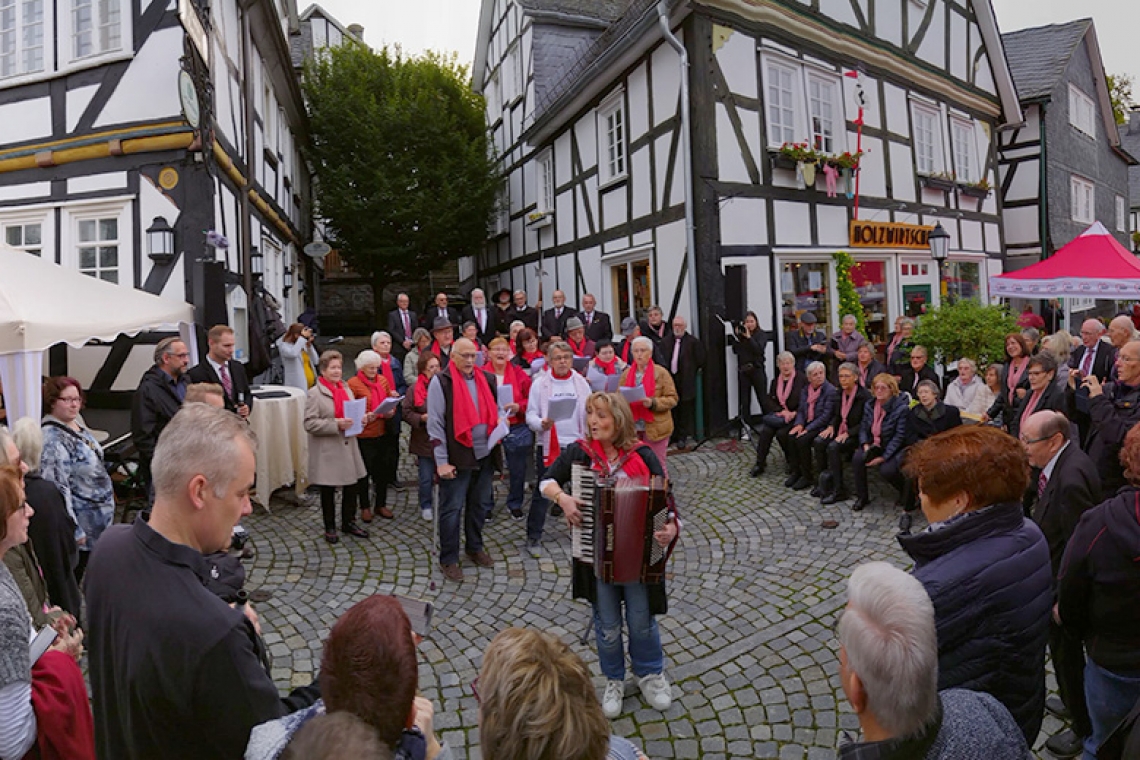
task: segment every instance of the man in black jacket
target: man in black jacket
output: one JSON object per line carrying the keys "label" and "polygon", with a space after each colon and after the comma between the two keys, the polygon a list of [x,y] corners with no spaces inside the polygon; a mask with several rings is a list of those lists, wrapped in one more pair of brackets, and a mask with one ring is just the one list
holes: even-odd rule
{"label": "man in black jacket", "polygon": [[242,757],[253,727],[314,703],[320,695],[315,683],[282,699],[266,667],[257,614],[248,606],[235,609],[205,587],[219,571],[205,556],[229,547],[233,525],[251,510],[249,494],[254,479],[256,443],[248,427],[234,415],[205,404],[189,404],[174,417],[159,440],[154,461],[156,500],[150,518],[108,528],[99,541],[86,572],[89,655],[97,753],[100,758],[189,760],[210,757]]}
{"label": "man in black jacket", "polygon": [[184,342],[178,338],[171,337],[162,340],[156,347],[154,355],[155,363],[143,376],[133,397],[131,419],[132,440],[138,453],[140,464],[140,478],[146,483],[150,483],[151,463],[160,434],[181,407],[188,383],[185,374],[190,355]]}
{"label": "man in black jacket", "polygon": [[581,298],[582,310],[578,316],[585,326],[587,338],[595,343],[604,340],[612,340],[613,332],[610,315],[596,310],[596,299],[594,295],[588,293]]}
{"label": "man in black jacket", "polygon": [[789,352],[795,357],[797,370],[804,371],[809,363],[816,360],[822,360],[827,350],[827,335],[822,331],[816,329],[817,319],[813,312],[804,312],[797,322],[792,322],[784,336],[785,350]]}
{"label": "man in black jacket", "polygon": [[577,311],[565,304],[566,297],[563,291],[555,290],[552,295],[552,307],[544,312],[542,317],[541,336],[542,340],[550,340],[558,338],[564,338],[566,334],[566,323],[568,319],[577,315]]}
{"label": "man in black jacket", "polygon": [[[1116,350],[1112,345],[1101,339],[1105,332],[1105,327],[1099,320],[1089,319],[1082,323],[1080,333],[1081,345],[1074,350],[1068,363],[1071,373],[1077,375],[1077,380],[1094,374],[1102,384],[1109,379],[1115,362]],[[1075,403],[1073,418],[1081,432],[1080,441],[1087,444],[1090,423],[1088,412],[1089,403],[1087,387],[1078,386],[1075,391]]]}
{"label": "man in black jacket", "polygon": [[418,318],[416,313],[410,310],[410,299],[406,293],[399,293],[396,299],[397,308],[388,313],[387,330],[392,338],[392,351],[401,362],[413,346],[412,336],[418,324]]}
{"label": "man in black jacket", "polygon": [[487,303],[485,294],[482,289],[477,288],[471,291],[470,298],[471,304],[463,308],[461,324],[474,323],[477,328],[477,337],[480,346],[486,347],[497,334],[495,310],[491,309]]}
{"label": "man in black jacket", "polygon": [[517,320],[522,322],[528,328],[538,333],[539,327],[539,315],[537,309],[528,305],[527,294],[522,290],[516,290],[513,294],[513,306],[507,311],[505,316],[506,326],[505,332],[509,334],[510,322]]}
{"label": "man in black jacket", "polygon": [[236,341],[233,329],[225,325],[216,325],[208,331],[208,353],[206,359],[191,369],[188,374],[191,383],[211,383],[221,385],[225,394],[225,408],[244,419],[248,418],[254,400],[252,396],[244,365],[233,358]]}
{"label": "man in black jacket", "polygon": [[695,417],[697,398],[697,374],[706,363],[706,353],[704,345],[686,330],[687,324],[684,317],[678,315],[673,321],[671,334],[662,340],[658,347],[658,354],[671,373],[680,400],[673,412],[675,427],[674,438],[678,447],[684,449],[689,447],[689,439],[695,435]]}
{"label": "man in black jacket", "polygon": [[[1065,549],[1083,513],[1101,502],[1100,480],[1094,463],[1070,438],[1071,423],[1064,415],[1054,411],[1041,411],[1030,415],[1021,429],[1021,441],[1031,465],[1040,472],[1036,483],[1031,483],[1030,491],[1033,495],[1032,519],[1038,524],[1048,543],[1055,587]],[[1080,754],[1084,738],[1091,735],[1092,729],[1084,694],[1083,676],[1085,664],[1084,650],[1080,639],[1066,634],[1063,628],[1051,619],[1049,645],[1062,705],[1045,705],[1055,711],[1061,708],[1071,714],[1071,728],[1053,736],[1045,744],[1056,757],[1069,758]]]}
{"label": "man in black jacket", "polygon": [[446,318],[451,324],[457,328],[461,322],[460,315],[456,308],[448,306],[448,297],[446,293],[440,292],[435,296],[434,305],[427,309],[421,319],[422,323],[424,327],[430,329],[436,319],[442,318]]}
{"label": "man in black jacket", "polygon": [[923,346],[917,345],[912,348],[908,366],[903,369],[899,382],[900,392],[907,392],[912,398],[916,398],[917,385],[926,379],[934,382],[936,386],[941,387],[937,374],[927,365],[928,357],[927,349]]}
{"label": "man in black jacket", "polygon": [[[1119,379],[1102,384],[1095,375],[1082,379],[1082,385],[1087,387],[1089,395],[1089,412],[1091,421],[1086,448],[1087,453],[1097,466],[1104,492],[1111,494],[1125,484],[1123,468],[1119,460],[1119,453],[1126,434],[1140,419],[1140,341],[1130,341],[1120,348],[1115,368]],[[1070,394],[1070,409],[1075,405],[1075,394]],[[1070,384],[1075,381],[1070,374]]]}

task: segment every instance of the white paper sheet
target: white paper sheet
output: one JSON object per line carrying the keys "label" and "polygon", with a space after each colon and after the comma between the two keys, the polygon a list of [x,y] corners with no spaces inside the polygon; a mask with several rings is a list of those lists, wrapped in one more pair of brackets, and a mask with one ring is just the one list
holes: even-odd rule
{"label": "white paper sheet", "polygon": [[531,376],[535,375],[542,370],[545,366],[545,360],[542,358],[537,358],[531,362],[530,371]]}
{"label": "white paper sheet", "polygon": [[591,357],[573,357],[573,369],[580,373],[584,373],[590,365]]}
{"label": "white paper sheet", "polygon": [[640,384],[632,386],[622,386],[619,391],[631,405],[638,402],[643,401],[646,397],[644,386]]}
{"label": "white paper sheet", "polygon": [[497,424],[490,432],[488,436],[488,450],[493,449],[510,431],[506,416],[500,416]]}
{"label": "white paper sheet", "polygon": [[606,376],[605,389],[606,393],[613,393],[618,392],[620,386],[621,378],[619,374]]}
{"label": "white paper sheet", "polygon": [[383,416],[394,410],[402,403],[404,396],[400,396],[396,397],[389,397],[383,400],[379,406],[373,411],[379,416]]}
{"label": "white paper sheet", "polygon": [[352,425],[344,432],[344,437],[354,437],[363,432],[363,420],[367,410],[368,398],[359,398],[344,402],[344,416],[352,421]]}
{"label": "white paper sheet", "polygon": [[547,417],[555,421],[570,419],[573,415],[577,407],[577,399],[570,397],[562,397],[550,400],[547,412]]}
{"label": "white paper sheet", "polygon": [[607,376],[592,369],[587,373],[587,379],[590,384],[591,388],[594,392],[600,392],[605,391],[606,387]]}
{"label": "white paper sheet", "polygon": [[504,408],[509,405],[514,403],[513,388],[510,384],[505,384],[497,387],[498,401],[499,408]]}

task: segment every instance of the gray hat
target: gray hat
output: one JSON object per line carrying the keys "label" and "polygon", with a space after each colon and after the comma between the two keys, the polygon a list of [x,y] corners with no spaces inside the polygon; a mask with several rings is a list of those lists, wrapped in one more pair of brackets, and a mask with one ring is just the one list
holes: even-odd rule
{"label": "gray hat", "polygon": [[432,332],[443,329],[452,329],[453,327],[452,323],[446,317],[438,316],[433,320]]}
{"label": "gray hat", "polygon": [[571,317],[566,321],[565,329],[567,332],[578,329],[583,329],[584,325],[582,321],[577,317]]}
{"label": "gray hat", "polygon": [[638,323],[633,317],[625,317],[621,323],[621,333],[627,337],[633,334],[638,328]]}
{"label": "gray hat", "polygon": [[817,319],[814,313],[810,312],[804,312],[800,317],[800,322],[808,325],[812,325],[817,323]]}

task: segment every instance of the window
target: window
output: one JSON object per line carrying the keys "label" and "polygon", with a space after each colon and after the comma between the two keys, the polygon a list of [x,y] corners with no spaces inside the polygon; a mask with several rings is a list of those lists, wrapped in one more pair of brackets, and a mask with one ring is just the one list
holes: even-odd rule
{"label": "window", "polygon": [[539,157],[536,164],[537,196],[537,212],[549,212],[554,210],[554,178],[553,155],[552,150],[548,150]]}
{"label": "window", "polygon": [[1070,84],[1069,89],[1069,116],[1071,125],[1091,138],[1095,139],[1096,135],[1095,122],[1095,108],[1092,100],[1075,86]]}
{"label": "window", "polygon": [[500,119],[502,109],[499,72],[497,70],[491,77],[486,88],[485,95],[488,117],[488,122],[492,124]]}
{"label": "window", "polygon": [[789,67],[770,61],[766,67],[767,79],[766,84],[768,104],[768,139],[771,146],[776,147],[796,141],[794,80],[795,72]]}
{"label": "window", "polygon": [[502,101],[504,106],[511,104],[522,93],[519,87],[522,66],[519,51],[519,47],[516,43],[509,50],[503,60],[503,72],[501,81],[502,87]]}
{"label": "window", "polygon": [[0,79],[24,74],[38,72],[44,70],[44,0],[0,0]]}
{"label": "window", "polygon": [[972,123],[955,120],[951,120],[952,147],[954,159],[954,170],[956,178],[961,182],[972,183],[977,180],[979,172],[976,171],[975,151],[976,147],[974,129]]}
{"label": "window", "polygon": [[512,56],[514,63],[513,69],[514,79],[514,97],[522,97],[525,93],[525,63],[521,51],[521,47],[517,46]]}
{"label": "window", "polygon": [[601,134],[599,159],[602,184],[624,177],[626,173],[626,127],[624,115],[623,93],[620,91],[599,108],[600,136]]}
{"label": "window", "polygon": [[1116,195],[1115,201],[1116,230],[1120,232],[1127,232],[1126,204],[1125,200],[1122,196]]}
{"label": "window", "polygon": [[40,222],[34,223],[19,223],[5,225],[4,230],[5,241],[11,247],[16,248],[37,256],[42,256],[42,227]]}
{"label": "window", "polygon": [[507,181],[503,181],[501,185],[496,207],[493,231],[493,235],[499,235],[506,234],[509,230],[509,185]]}
{"label": "window", "polygon": [[808,78],[809,110],[813,146],[815,150],[830,153],[838,152],[836,148],[836,121],[841,112],[839,105],[838,88],[836,83],[809,73]]}
{"label": "window", "polygon": [[1076,176],[1071,176],[1071,194],[1072,198],[1071,217],[1073,221],[1088,224],[1095,222],[1094,215],[1095,207],[1094,194],[1095,190],[1092,182]]}
{"label": "window", "polygon": [[931,175],[941,171],[941,134],[939,114],[935,111],[916,106],[913,110],[914,139],[916,167],[919,174]]}
{"label": "window", "polygon": [[120,281],[119,242],[119,220],[117,216],[79,219],[77,223],[77,238],[78,268],[80,272],[115,284]]}
{"label": "window", "polygon": [[71,10],[71,28],[72,54],[73,59],[79,59],[122,49],[122,23],[121,0],[70,0]]}

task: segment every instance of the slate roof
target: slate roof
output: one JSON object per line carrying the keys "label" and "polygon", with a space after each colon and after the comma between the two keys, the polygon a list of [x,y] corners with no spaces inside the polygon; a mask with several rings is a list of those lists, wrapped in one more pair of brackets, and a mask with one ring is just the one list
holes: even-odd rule
{"label": "slate roof", "polygon": [[1022,102],[1048,98],[1063,75],[1072,55],[1093,22],[1086,18],[1062,24],[1050,25],[1014,31],[1002,35],[1002,42],[1019,97]]}
{"label": "slate roof", "polygon": [[519,4],[526,10],[534,12],[547,12],[592,19],[607,23],[611,23],[619,18],[629,4],[629,0],[518,0]]}
{"label": "slate roof", "polygon": [[[1132,111],[1127,114],[1129,122],[1119,127],[1122,144],[1122,148],[1134,157],[1140,157],[1140,111]],[[1130,166],[1128,170],[1130,204],[1132,208],[1140,207],[1140,166]]]}

